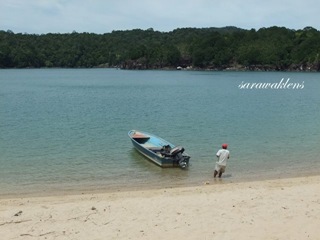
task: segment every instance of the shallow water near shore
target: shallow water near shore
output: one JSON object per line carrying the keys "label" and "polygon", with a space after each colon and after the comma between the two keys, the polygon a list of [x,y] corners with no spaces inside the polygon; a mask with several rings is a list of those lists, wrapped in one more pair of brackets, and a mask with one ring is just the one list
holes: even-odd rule
{"label": "shallow water near shore", "polygon": [[[222,182],[231,182],[270,179],[320,174],[320,145],[320,73],[264,72],[164,71],[128,71],[112,69],[28,69],[26,70],[0,70],[0,195],[31,193],[35,194],[57,192],[135,189],[199,185],[212,180],[216,152],[224,141],[228,143],[231,156]],[[146,131],[159,136],[177,145],[182,145],[191,157],[191,167],[186,171],[175,169],[163,169],[149,162],[134,149],[127,135],[130,129]],[[301,89],[240,89],[241,83],[279,83],[282,78],[305,86]]]}

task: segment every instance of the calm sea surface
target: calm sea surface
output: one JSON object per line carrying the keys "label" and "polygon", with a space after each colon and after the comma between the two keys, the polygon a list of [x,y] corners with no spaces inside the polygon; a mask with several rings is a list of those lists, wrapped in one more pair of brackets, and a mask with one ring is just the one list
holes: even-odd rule
{"label": "calm sea surface", "polygon": [[[167,71],[129,71],[110,69],[47,69],[31,70],[0,70],[0,194],[49,194],[54,192],[87,191],[99,191],[201,185],[207,181],[214,182],[212,178],[216,152],[224,141],[228,143],[231,156],[222,182],[231,182],[311,175],[320,174],[320,73],[256,72]],[[178,169],[163,169],[149,162],[133,148],[126,132],[132,129],[137,129],[155,134],[175,144],[184,146],[191,158],[191,167],[186,171]],[[304,85],[304,89],[239,89],[240,83],[278,83],[283,78]]]}

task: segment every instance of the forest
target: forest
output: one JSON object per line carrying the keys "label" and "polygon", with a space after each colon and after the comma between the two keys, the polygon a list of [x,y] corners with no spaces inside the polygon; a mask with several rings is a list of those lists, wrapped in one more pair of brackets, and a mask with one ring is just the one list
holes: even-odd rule
{"label": "forest", "polygon": [[82,68],[105,67],[127,69],[195,69],[224,70],[298,71],[320,71],[319,55],[320,51],[320,31],[311,27],[295,30],[277,26],[273,27],[247,30],[234,27],[212,28],[179,28],[169,32],[156,31],[151,28],[144,30],[138,29],[118,31],[103,34],[87,33],[53,33],[41,34],[15,33],[9,30],[0,32],[0,68]]}

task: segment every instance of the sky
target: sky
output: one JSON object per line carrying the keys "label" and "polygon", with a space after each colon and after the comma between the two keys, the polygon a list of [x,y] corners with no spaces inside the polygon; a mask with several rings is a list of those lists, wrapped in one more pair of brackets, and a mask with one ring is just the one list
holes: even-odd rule
{"label": "sky", "polygon": [[297,30],[309,26],[320,30],[319,12],[320,6],[320,0],[218,0],[113,0],[0,0],[0,30],[10,30],[16,33],[43,34],[50,33],[70,33],[74,31],[80,33],[85,32],[102,34],[118,30],[146,29],[151,28],[157,31],[168,32],[178,28],[193,27],[200,28],[233,26],[245,29],[259,29],[263,27],[279,26]]}

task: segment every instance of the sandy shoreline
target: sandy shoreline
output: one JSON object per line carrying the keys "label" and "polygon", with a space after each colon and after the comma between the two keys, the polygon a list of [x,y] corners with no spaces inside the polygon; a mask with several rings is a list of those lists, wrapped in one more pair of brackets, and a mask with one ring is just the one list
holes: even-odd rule
{"label": "sandy shoreline", "polygon": [[1,238],[6,239],[239,239],[320,239],[320,175],[310,177],[238,183],[219,184],[219,180],[212,180],[209,184],[197,187],[101,193],[63,196],[17,198],[0,199],[0,226]]}

